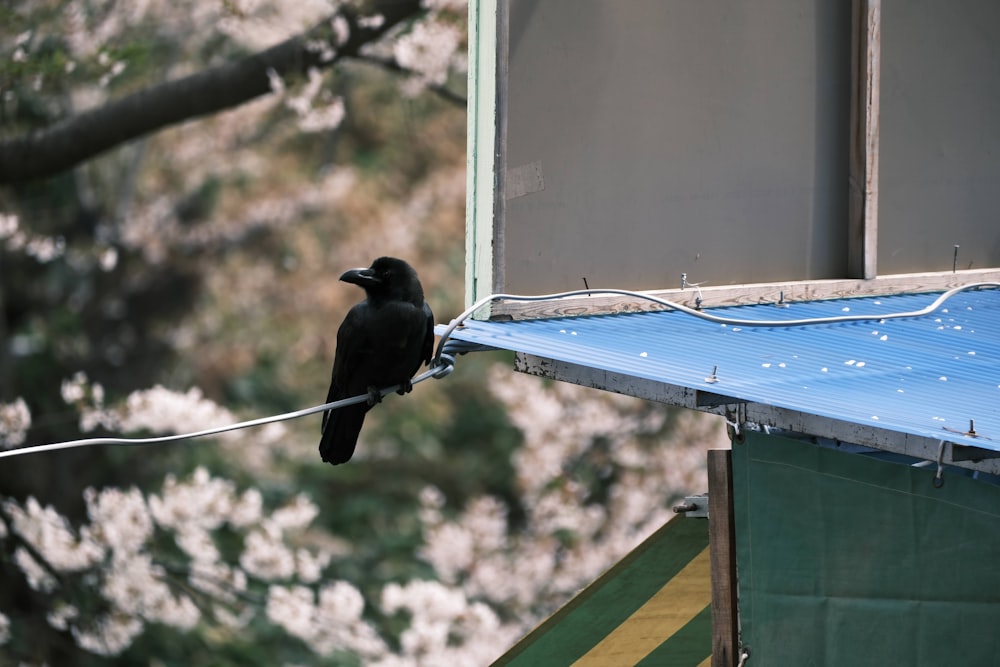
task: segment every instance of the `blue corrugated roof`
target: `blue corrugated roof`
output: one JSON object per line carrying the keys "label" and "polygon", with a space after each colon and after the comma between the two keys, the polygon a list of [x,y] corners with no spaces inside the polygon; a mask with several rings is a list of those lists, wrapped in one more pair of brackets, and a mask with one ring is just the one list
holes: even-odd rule
{"label": "blue corrugated roof", "polygon": [[[454,338],[645,379],[881,429],[1000,451],[1000,290],[957,293],[932,315],[914,318],[785,327],[732,326],[708,322],[677,311],[667,311],[516,321],[471,321],[453,334]],[[922,294],[873,297],[795,303],[787,307],[760,305],[718,308],[707,311],[716,315],[757,321],[867,314],[877,315],[921,309],[937,296]],[[974,419],[977,437],[963,435]],[[718,382],[706,381],[716,366]]]}

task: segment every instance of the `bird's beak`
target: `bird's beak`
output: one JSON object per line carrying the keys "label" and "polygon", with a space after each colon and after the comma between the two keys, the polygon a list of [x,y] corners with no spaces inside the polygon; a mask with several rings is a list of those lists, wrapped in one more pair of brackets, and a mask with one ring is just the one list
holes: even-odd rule
{"label": "bird's beak", "polygon": [[364,287],[380,284],[380,280],[370,268],[358,268],[345,271],[338,280],[353,284]]}

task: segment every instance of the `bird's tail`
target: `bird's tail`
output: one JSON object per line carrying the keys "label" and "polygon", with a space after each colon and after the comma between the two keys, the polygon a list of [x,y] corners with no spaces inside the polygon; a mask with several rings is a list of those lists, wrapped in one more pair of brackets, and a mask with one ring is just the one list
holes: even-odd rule
{"label": "bird's tail", "polygon": [[330,411],[327,415],[319,448],[322,460],[335,465],[344,463],[350,460],[355,450],[360,431],[366,414],[369,408],[368,404],[362,403]]}

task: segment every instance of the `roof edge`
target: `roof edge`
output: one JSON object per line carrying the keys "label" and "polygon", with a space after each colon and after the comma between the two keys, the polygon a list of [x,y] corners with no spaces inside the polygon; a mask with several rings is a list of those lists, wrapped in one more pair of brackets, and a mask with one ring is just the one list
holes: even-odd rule
{"label": "roof edge", "polygon": [[[674,289],[650,290],[643,292],[694,308],[708,308],[743,305],[769,305],[807,301],[938,292],[977,282],[1000,282],[1000,268],[981,269],[887,275],[869,279],[833,279],[711,286],[684,286]],[[584,296],[529,302],[498,301],[493,304],[491,319],[518,320],[662,310],[664,306],[636,297],[598,295]]]}

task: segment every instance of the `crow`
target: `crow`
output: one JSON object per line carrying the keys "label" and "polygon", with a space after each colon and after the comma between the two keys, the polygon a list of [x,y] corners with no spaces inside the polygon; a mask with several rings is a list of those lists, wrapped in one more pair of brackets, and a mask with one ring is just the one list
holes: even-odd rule
{"label": "crow", "polygon": [[327,403],[367,393],[367,401],[324,413],[319,450],[323,461],[336,465],[351,459],[367,411],[381,401],[380,390],[393,385],[401,385],[398,393],[403,394],[412,390],[411,379],[423,363],[430,363],[434,337],[433,313],[425,301],[421,284],[414,269],[405,261],[391,257],[380,257],[373,262],[370,268],[352,269],[342,274],[339,280],[360,286],[365,290],[366,299],[352,307],[338,330],[336,351]]}

